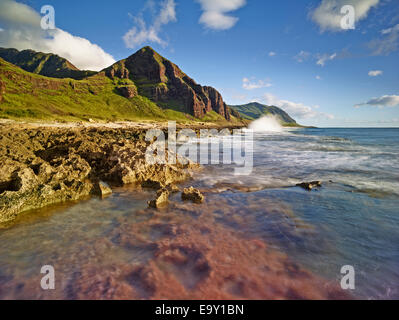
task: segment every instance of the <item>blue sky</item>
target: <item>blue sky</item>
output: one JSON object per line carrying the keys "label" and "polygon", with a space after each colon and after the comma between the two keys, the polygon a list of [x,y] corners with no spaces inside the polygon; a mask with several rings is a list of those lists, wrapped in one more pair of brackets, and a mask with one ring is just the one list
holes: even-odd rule
{"label": "blue sky", "polygon": [[[321,126],[399,126],[399,0],[282,0],[276,1],[248,0],[172,0],[66,1],[62,0],[28,1],[0,0],[0,46],[53,52],[65,57],[80,68],[100,69],[116,60],[124,59],[145,45],[150,45],[162,55],[179,65],[181,69],[201,84],[213,86],[219,90],[228,104],[242,104],[253,101],[276,105],[286,110],[302,124]],[[56,31],[45,32],[35,29],[43,5],[52,5],[55,9]],[[355,10],[354,29],[342,30],[340,7],[351,4]]]}

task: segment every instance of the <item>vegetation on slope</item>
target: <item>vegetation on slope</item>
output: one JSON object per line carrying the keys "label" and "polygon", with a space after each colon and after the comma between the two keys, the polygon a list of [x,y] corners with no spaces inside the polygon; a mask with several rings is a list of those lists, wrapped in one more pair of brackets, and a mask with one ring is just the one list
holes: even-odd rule
{"label": "vegetation on slope", "polygon": [[[117,78],[111,79],[105,76],[105,73],[100,73],[82,80],[50,78],[27,72],[0,58],[0,118],[25,120],[87,121],[91,119],[98,121],[128,121],[151,120],[156,121],[175,120],[179,122],[204,121],[187,114],[166,108],[163,109],[147,98],[139,95],[129,98],[122,96],[120,92],[121,88],[135,86],[130,80]],[[225,122],[224,118],[220,116],[216,121]]]}
{"label": "vegetation on slope", "polygon": [[252,121],[262,117],[266,115],[273,115],[277,117],[284,126],[299,126],[295,120],[289,116],[286,112],[279,108],[274,106],[269,106],[254,102],[244,105],[228,106],[232,109],[238,112],[241,116],[244,119]]}
{"label": "vegetation on slope", "polygon": [[82,79],[88,76],[94,75],[97,72],[91,71],[82,71],[77,68],[67,60],[54,54],[47,54],[30,50],[19,51],[15,49],[10,49],[0,48],[0,57],[9,62],[29,72],[49,77],[60,78],[65,78]]}

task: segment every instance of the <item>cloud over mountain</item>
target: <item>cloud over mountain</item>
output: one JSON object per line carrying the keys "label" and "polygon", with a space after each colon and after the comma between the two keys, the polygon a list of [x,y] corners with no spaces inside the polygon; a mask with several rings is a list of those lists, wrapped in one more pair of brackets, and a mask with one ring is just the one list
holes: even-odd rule
{"label": "cloud over mountain", "polygon": [[54,53],[68,60],[76,66],[81,69],[98,71],[114,63],[114,58],[97,45],[84,38],[73,35],[61,29],[57,28],[53,30],[42,30],[40,25],[41,17],[34,9],[27,5],[11,0],[0,0],[0,22],[4,30],[0,32],[0,46],[15,48],[19,50],[30,49],[47,53]]}
{"label": "cloud over mountain", "polygon": [[245,77],[244,79],[243,77],[243,83],[242,85],[243,89],[247,90],[251,90],[269,87],[273,86],[272,85],[268,80],[257,80],[254,78],[250,78],[250,79]]}
{"label": "cloud over mountain", "polygon": [[286,100],[282,100],[275,96],[269,93],[265,93],[261,98],[260,101],[268,105],[276,106],[282,109],[289,114],[295,118],[304,119],[325,119],[330,120],[334,119],[334,115],[328,114],[314,110],[319,108],[319,106],[313,106],[313,107],[302,104],[304,103],[299,103]]}
{"label": "cloud over mountain", "polygon": [[[134,22],[135,26],[130,29],[123,37],[124,42],[127,48],[133,49],[142,45],[147,42],[151,42],[156,43],[165,47],[167,43],[160,35],[163,26],[168,24],[168,23],[177,21],[176,12],[176,3],[172,0],[164,0],[160,5],[159,12],[154,16],[151,24],[147,25],[141,13],[138,16],[132,17]],[[148,8],[151,8],[148,1],[144,11]]]}

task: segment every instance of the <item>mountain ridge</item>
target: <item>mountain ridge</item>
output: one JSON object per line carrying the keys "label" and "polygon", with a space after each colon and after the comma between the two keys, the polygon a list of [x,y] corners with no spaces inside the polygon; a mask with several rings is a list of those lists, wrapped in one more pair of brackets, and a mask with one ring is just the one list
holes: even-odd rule
{"label": "mountain ridge", "polygon": [[13,48],[0,48],[0,57],[9,62],[27,71],[44,76],[56,78],[71,78],[76,80],[80,80],[86,77],[96,74],[98,72],[85,70],[80,70],[66,59],[54,54],[48,53],[38,52],[29,49],[20,51]]}
{"label": "mountain ridge", "polygon": [[178,111],[190,114],[197,118],[201,118],[211,111],[214,111],[229,121],[230,119],[230,111],[219,92],[212,87],[199,85],[176,65],[169,60],[163,57],[150,47],[148,46],[141,49],[129,57],[119,61],[104,70],[107,76],[111,78],[129,79],[134,82],[138,93],[161,105],[167,105]]}
{"label": "mountain ridge", "polygon": [[[125,59],[121,60],[99,72],[81,71],[67,60],[56,55],[39,53],[32,50],[0,49],[0,118],[36,118],[64,120],[69,121],[73,119],[86,120],[91,119],[112,120],[137,120],[141,119],[164,120],[245,123],[256,118],[255,114],[246,114],[240,106],[227,106],[222,96],[215,88],[198,84],[175,64],[163,57],[150,47],[144,47]],[[296,124],[295,120],[278,108],[265,106],[271,113],[280,115],[287,123]],[[17,61],[18,66],[7,60]]]}
{"label": "mountain ridge", "polygon": [[256,102],[252,102],[242,105],[230,105],[229,107],[239,113],[243,119],[252,121],[258,119],[262,117],[270,114],[276,116],[283,125],[295,126],[299,126],[295,120],[286,112],[280,108],[274,106],[270,106],[266,105]]}

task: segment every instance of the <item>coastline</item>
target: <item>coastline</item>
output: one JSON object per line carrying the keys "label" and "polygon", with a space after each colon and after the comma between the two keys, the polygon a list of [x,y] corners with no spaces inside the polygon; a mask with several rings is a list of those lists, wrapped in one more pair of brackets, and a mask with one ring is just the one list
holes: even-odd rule
{"label": "coastline", "polygon": [[[199,166],[191,162],[184,164],[178,163],[174,165],[166,164],[146,165],[145,160],[145,152],[150,143],[145,140],[146,131],[150,129],[159,129],[165,132],[168,130],[168,123],[152,122],[75,123],[27,122],[4,121],[0,121],[0,159],[3,166],[0,175],[0,223],[8,222],[14,219],[22,212],[68,201],[74,201],[90,196],[101,196],[110,192],[109,188],[131,184],[157,189],[164,188],[175,188],[175,184],[187,180]],[[177,124],[177,130],[188,128],[197,131],[201,129],[240,129],[245,125],[230,125],[204,122],[202,123]]]}
{"label": "coastline", "polygon": [[[167,123],[111,123],[105,124],[91,123],[79,124],[65,123],[0,123],[0,158],[3,164],[0,180],[1,225],[6,226],[4,235],[18,238],[16,246],[25,254],[36,249],[44,231],[52,241],[45,249],[45,255],[60,251],[57,237],[52,235],[57,227],[39,220],[34,225],[24,224],[23,211],[46,212],[55,204],[71,204],[71,215],[58,215],[55,219],[64,231],[63,236],[71,240],[64,244],[66,252],[74,252],[73,256],[59,252],[55,263],[60,273],[75,290],[70,294],[68,287],[61,289],[54,298],[83,299],[92,298],[121,299],[177,299],[234,299],[238,297],[249,299],[349,299],[354,298],[340,290],[333,282],[326,280],[296,264],[291,257],[271,246],[259,236],[249,236],[243,231],[234,231],[223,225],[215,224],[215,215],[222,210],[226,218],[236,222],[233,207],[217,196],[218,192],[206,193],[204,204],[196,205],[179,201],[180,194],[171,195],[171,203],[163,209],[150,208],[143,209],[143,192],[151,196],[156,191],[177,188],[179,193],[182,186],[189,186],[193,173],[200,168],[195,163],[150,166],[145,163],[145,150],[149,143],[144,140],[146,129],[156,129],[167,130]],[[133,187],[127,197],[140,201],[137,220],[131,216],[135,211],[129,207],[124,215],[113,214],[106,208],[118,200],[122,186]],[[31,286],[32,278],[28,276],[24,280],[28,284],[22,293],[14,292],[15,284],[13,279],[4,283],[11,297],[49,298]],[[80,226],[91,225],[107,225],[115,221],[107,232],[93,237],[93,249],[88,240],[79,233]],[[134,251],[140,258],[144,253],[145,259],[134,264],[117,255],[120,250]],[[115,255],[111,259],[115,264],[100,266],[86,255],[88,251],[107,260],[115,249]],[[20,235],[27,228],[37,228],[37,236],[29,246]],[[199,125],[178,125],[178,129],[226,128],[215,124]],[[100,186],[104,182],[116,191],[114,196],[101,200],[104,191]],[[71,277],[69,269],[63,269],[60,265],[73,266],[83,274],[80,278]],[[87,288],[105,286],[102,294]],[[81,218],[79,208],[92,205],[91,209],[83,209],[84,214]],[[16,217],[16,228],[8,228]],[[97,210],[100,202],[105,211]],[[112,285],[106,285],[109,278]],[[79,239],[77,245],[73,239]],[[259,268],[252,268],[259,263]]]}

